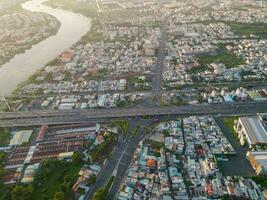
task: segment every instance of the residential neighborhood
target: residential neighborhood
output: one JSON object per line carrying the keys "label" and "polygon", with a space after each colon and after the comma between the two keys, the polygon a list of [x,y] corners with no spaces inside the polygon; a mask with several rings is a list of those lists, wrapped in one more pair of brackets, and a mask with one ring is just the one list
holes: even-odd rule
{"label": "residential neighborhood", "polygon": [[267,26],[267,2],[260,0],[200,0],[194,1],[174,0],[0,0],[0,200],[216,200],[267,200]]}
{"label": "residential neighborhood", "polygon": [[0,13],[0,66],[7,62],[17,54],[23,52],[28,49],[33,45],[46,38],[52,35],[54,35],[59,28],[60,24],[56,19],[51,16],[40,13],[33,13],[24,11],[21,9],[14,10],[9,13]]}

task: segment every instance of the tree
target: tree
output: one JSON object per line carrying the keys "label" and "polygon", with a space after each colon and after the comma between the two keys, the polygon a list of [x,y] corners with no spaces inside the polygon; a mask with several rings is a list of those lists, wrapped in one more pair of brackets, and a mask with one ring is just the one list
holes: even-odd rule
{"label": "tree", "polygon": [[11,192],[14,186],[12,185],[7,184],[9,185],[7,185],[2,182],[0,178],[0,200],[11,200]]}
{"label": "tree", "polygon": [[4,176],[5,172],[4,168],[2,167],[0,167],[0,179]]}
{"label": "tree", "polygon": [[5,159],[6,155],[6,153],[4,152],[0,152],[0,166],[1,166]]}
{"label": "tree", "polygon": [[91,175],[88,180],[88,184],[91,185],[93,185],[96,181],[96,176],[95,175]]}
{"label": "tree", "polygon": [[60,186],[62,192],[64,192],[66,194],[70,192],[71,190],[71,186],[70,182],[63,182]]}
{"label": "tree", "polygon": [[33,188],[30,186],[26,186],[18,185],[14,187],[11,193],[11,200],[30,200],[30,197],[33,192]]}
{"label": "tree", "polygon": [[164,130],[163,133],[164,137],[169,137],[170,135],[168,131],[169,130]]}
{"label": "tree", "polygon": [[111,186],[112,186],[112,184],[115,178],[116,177],[112,176],[106,186],[101,188],[94,194],[93,199],[94,200],[104,200],[106,199]]}
{"label": "tree", "polygon": [[54,200],[65,200],[65,194],[62,192],[56,192],[55,194],[54,192],[53,199]]}
{"label": "tree", "polygon": [[79,163],[81,160],[79,153],[75,152],[74,153],[72,156],[72,161],[76,163]]}
{"label": "tree", "polygon": [[101,188],[94,194],[93,199],[94,200],[105,200],[107,195],[107,192],[105,188]]}

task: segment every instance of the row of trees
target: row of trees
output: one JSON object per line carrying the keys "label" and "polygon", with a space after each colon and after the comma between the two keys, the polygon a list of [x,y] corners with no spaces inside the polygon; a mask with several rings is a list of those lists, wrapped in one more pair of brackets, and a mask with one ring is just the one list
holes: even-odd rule
{"label": "row of trees", "polygon": [[4,167],[5,157],[5,153],[4,152],[0,152],[0,179],[3,177],[4,173]]}
{"label": "row of trees", "polygon": [[4,184],[2,180],[3,180],[3,177],[5,173],[4,166],[5,158],[6,154],[4,152],[0,152],[0,200],[10,200],[11,198],[11,194],[12,186],[6,185]]}
{"label": "row of trees", "polygon": [[94,200],[106,200],[108,195],[108,193],[112,185],[115,178],[116,177],[112,176],[109,181],[107,185],[106,186],[106,187],[101,188],[94,194],[93,199]]}
{"label": "row of trees", "polygon": [[112,145],[115,139],[115,135],[113,133],[112,135],[108,137],[105,141],[96,147],[91,153],[92,160],[94,161],[101,156],[106,155],[104,156],[108,156],[110,152],[111,151],[108,151]]}

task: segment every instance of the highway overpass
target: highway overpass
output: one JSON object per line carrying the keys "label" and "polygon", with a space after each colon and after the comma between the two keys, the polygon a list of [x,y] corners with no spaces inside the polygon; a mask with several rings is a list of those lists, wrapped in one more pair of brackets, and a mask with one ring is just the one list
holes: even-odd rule
{"label": "highway overpass", "polygon": [[84,110],[46,111],[32,111],[10,112],[0,112],[0,127],[26,126],[30,126],[46,124],[55,124],[78,123],[90,121],[99,121],[117,118],[125,118],[142,116],[146,115],[153,116],[176,115],[182,116],[195,115],[217,114],[226,115],[249,115],[256,114],[259,112],[267,112],[267,102],[250,102],[234,104],[229,103],[215,104],[189,105],[164,107],[136,108],[125,108],[103,109]]}

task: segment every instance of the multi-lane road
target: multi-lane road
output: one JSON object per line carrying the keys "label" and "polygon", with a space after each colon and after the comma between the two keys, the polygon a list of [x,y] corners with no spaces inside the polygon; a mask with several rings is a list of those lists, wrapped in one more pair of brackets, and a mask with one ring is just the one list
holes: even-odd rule
{"label": "multi-lane road", "polygon": [[0,126],[4,127],[23,126],[30,126],[46,124],[61,124],[74,123],[87,122],[91,120],[100,120],[116,118],[123,118],[138,117],[148,115],[153,116],[176,115],[184,116],[193,115],[217,114],[228,115],[246,115],[255,114],[259,112],[267,112],[267,101],[261,102],[255,102],[233,103],[210,104],[192,105],[175,106],[167,107],[154,107],[144,108],[140,107],[136,108],[122,108],[108,109],[76,110],[54,111],[33,111],[11,112],[0,112]]}
{"label": "multi-lane road", "polygon": [[[92,186],[86,195],[85,199],[88,200],[92,199],[93,195],[98,188],[105,187],[112,175],[116,177],[115,178],[109,192],[109,197],[106,199],[115,199],[114,197],[118,190],[121,182],[125,174],[131,161],[133,154],[139,142],[144,138],[150,136],[147,134],[145,134],[144,127],[148,127],[155,123],[151,120],[147,120],[133,119],[129,121],[129,128],[128,133],[125,137],[121,138],[121,140],[116,146],[107,160],[104,165],[103,168],[98,176],[96,183]],[[137,133],[135,137],[131,137],[132,132],[137,126],[141,126]],[[127,144],[125,144],[124,140],[128,140]]]}
{"label": "multi-lane road", "polygon": [[161,35],[161,39],[159,48],[157,61],[154,78],[152,83],[153,91],[153,92],[155,99],[154,98],[155,105],[159,106],[160,104],[162,92],[162,74],[164,67],[164,62],[166,51],[166,39],[167,41],[166,33],[166,29],[165,25],[162,26]]}

